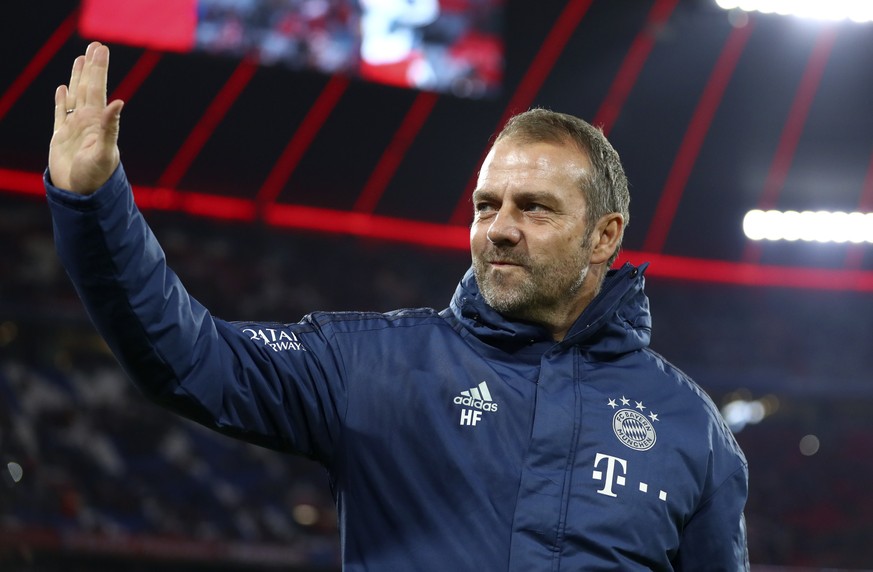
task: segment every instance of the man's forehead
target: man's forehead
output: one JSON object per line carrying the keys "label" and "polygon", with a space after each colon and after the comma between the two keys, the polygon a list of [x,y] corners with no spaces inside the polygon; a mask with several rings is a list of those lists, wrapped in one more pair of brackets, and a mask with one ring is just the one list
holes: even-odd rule
{"label": "man's forehead", "polygon": [[579,141],[568,134],[563,136],[556,136],[538,135],[523,133],[516,133],[511,135],[505,136],[498,138],[492,146],[492,148],[503,145],[519,147],[534,146],[551,146],[577,152],[587,159],[589,154],[588,149]]}
{"label": "man's forehead", "polygon": [[534,179],[540,178],[555,179],[568,178],[575,181],[586,175],[592,169],[587,156],[573,142],[558,143],[539,141],[521,141],[514,139],[504,139],[495,143],[483,162],[478,179],[480,185],[489,178],[518,177]]}

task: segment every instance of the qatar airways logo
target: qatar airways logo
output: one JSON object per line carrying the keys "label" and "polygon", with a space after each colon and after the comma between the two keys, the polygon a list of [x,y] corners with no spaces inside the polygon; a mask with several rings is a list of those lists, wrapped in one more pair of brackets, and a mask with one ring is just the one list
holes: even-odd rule
{"label": "qatar airways logo", "polygon": [[306,351],[305,347],[298,339],[295,333],[284,330],[269,328],[257,329],[249,328],[241,330],[248,334],[252,340],[256,340],[261,342],[275,352],[288,351]]}

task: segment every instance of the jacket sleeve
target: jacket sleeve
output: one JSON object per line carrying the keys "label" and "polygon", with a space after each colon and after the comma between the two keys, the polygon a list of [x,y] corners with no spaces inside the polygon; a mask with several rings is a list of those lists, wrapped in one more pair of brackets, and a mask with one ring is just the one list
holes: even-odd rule
{"label": "jacket sleeve", "polygon": [[47,171],[44,182],[52,215],[57,252],[93,322],[131,379],[152,400],[195,421],[238,438],[276,449],[294,452],[327,462],[338,439],[345,398],[345,384],[341,361],[331,344],[330,334],[309,318],[297,324],[235,324],[216,319],[188,293],[166,262],[163,251],[136,206],[121,165],[106,184],[92,195],[82,196],[53,187]]}
{"label": "jacket sleeve", "polygon": [[748,467],[744,464],[730,475],[709,498],[705,500],[686,524],[674,568],[679,571],[724,572],[749,571],[749,565],[745,521],[743,511],[747,496],[748,482]]}

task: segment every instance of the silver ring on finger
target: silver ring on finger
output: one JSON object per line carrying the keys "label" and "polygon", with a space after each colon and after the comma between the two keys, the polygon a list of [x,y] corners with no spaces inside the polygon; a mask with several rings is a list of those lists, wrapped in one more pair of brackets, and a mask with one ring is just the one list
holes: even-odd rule
{"label": "silver ring on finger", "polygon": [[65,113],[68,115],[74,112],[75,110],[75,108],[70,108],[65,110]]}

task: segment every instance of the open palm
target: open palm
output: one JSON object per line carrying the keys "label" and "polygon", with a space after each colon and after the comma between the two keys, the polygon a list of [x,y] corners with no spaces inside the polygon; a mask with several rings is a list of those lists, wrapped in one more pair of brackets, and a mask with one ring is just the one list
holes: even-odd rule
{"label": "open palm", "polygon": [[92,193],[108,180],[119,163],[120,159],[117,143],[120,115],[123,103],[119,100],[106,104],[106,92],[109,58],[109,48],[97,42],[93,42],[88,47],[85,54],[74,61],[69,86],[62,85],[57,88],[55,95],[54,133],[50,144],[49,167],[52,182],[56,187],[82,194]]}

